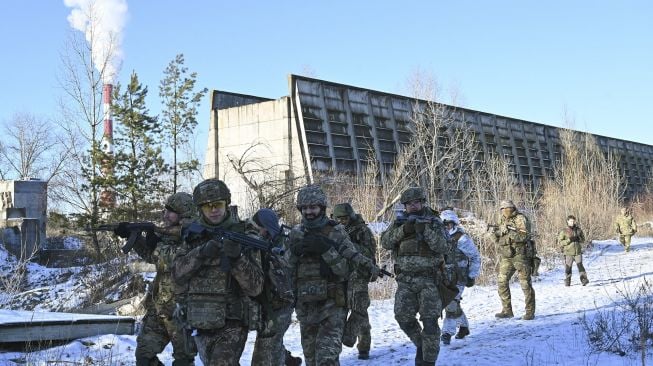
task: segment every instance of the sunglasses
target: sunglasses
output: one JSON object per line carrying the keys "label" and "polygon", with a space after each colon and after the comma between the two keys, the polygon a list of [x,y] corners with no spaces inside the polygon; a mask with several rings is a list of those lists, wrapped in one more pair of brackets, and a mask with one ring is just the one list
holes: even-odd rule
{"label": "sunglasses", "polygon": [[206,203],[201,205],[202,210],[209,209],[207,210],[224,209],[226,206],[226,201],[222,200],[218,200],[220,201],[215,201]]}

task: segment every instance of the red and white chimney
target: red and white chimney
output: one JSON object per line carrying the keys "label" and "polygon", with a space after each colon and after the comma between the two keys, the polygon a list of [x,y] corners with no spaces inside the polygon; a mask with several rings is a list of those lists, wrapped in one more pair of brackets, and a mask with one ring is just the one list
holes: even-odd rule
{"label": "red and white chimney", "polygon": [[[101,171],[104,176],[109,176],[113,174],[112,164],[113,156],[113,128],[111,110],[111,102],[113,85],[109,83],[103,84],[103,106],[104,128],[103,135],[100,146],[106,157],[101,163]],[[116,202],[114,192],[109,189],[106,189],[100,193],[100,206],[105,207],[115,207]]]}

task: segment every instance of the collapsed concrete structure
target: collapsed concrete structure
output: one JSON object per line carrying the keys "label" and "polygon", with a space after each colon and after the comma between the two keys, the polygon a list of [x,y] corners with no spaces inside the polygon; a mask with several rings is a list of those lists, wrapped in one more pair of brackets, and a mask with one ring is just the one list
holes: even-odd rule
{"label": "collapsed concrete structure", "polygon": [[[414,106],[426,103],[409,97],[294,75],[288,75],[288,96],[272,99],[215,90],[212,94],[211,116],[204,172],[204,177],[215,177],[225,180],[231,189],[234,203],[243,204],[248,199],[246,185],[232,167],[228,157],[247,157],[277,167],[277,178],[302,176],[311,177],[314,172],[330,170],[358,174],[364,171],[371,153],[381,164],[381,169],[391,169],[398,152],[411,138],[410,124]],[[560,128],[479,111],[456,107],[454,115],[457,120],[471,126],[481,154],[476,158],[482,160],[484,155],[496,154],[507,159],[516,178],[524,185],[536,186],[544,177],[553,177],[553,168],[561,153]],[[605,153],[609,152],[619,158],[620,170],[626,181],[626,195],[631,196],[643,187],[651,176],[653,164],[653,146],[624,140],[595,135],[596,141]]]}
{"label": "collapsed concrete structure", "polygon": [[36,179],[30,180],[0,180],[0,229],[2,233],[2,241],[7,250],[22,260],[30,258],[34,254],[44,245],[46,238],[47,212],[47,182]]}

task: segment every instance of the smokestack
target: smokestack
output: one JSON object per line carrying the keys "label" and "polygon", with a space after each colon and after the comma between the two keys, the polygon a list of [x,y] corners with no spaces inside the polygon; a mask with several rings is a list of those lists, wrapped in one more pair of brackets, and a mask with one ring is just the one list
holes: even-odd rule
{"label": "smokestack", "polygon": [[[111,98],[113,85],[109,83],[103,84],[103,105],[104,127],[103,135],[101,143],[101,149],[104,154],[105,152],[105,157],[102,161],[102,173],[105,177],[113,175],[112,165],[113,161],[113,130],[111,110]],[[115,207],[116,202],[114,192],[109,189],[106,189],[100,193],[100,206],[109,208],[110,207]]]}

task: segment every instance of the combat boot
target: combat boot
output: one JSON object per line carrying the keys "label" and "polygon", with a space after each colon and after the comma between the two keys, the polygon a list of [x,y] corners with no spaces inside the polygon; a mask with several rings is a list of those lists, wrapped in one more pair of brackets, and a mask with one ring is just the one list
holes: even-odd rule
{"label": "combat boot", "polygon": [[423,362],[423,356],[422,349],[421,347],[417,347],[416,351],[415,362],[415,366],[422,366]]}
{"label": "combat boot", "polygon": [[500,312],[495,314],[495,317],[501,319],[510,318],[514,317],[512,310],[513,309],[504,309]]}
{"label": "combat boot", "polygon": [[461,326],[459,329],[459,330],[455,336],[456,339],[462,339],[466,336],[470,334],[469,328]]}
{"label": "combat boot", "polygon": [[569,278],[565,278],[564,283],[566,287],[569,287],[571,282],[571,279]]}
{"label": "combat boot", "polygon": [[299,357],[293,356],[290,351],[286,350],[285,359],[285,365],[288,366],[300,366],[302,363],[302,359]]}
{"label": "combat boot", "polygon": [[587,274],[584,272],[580,274],[580,279],[583,286],[586,286],[589,282],[588,277],[587,279]]}
{"label": "combat boot", "polygon": [[523,317],[522,315],[522,320],[533,320],[534,318],[534,313],[535,312],[527,311]]}
{"label": "combat boot", "polygon": [[445,345],[449,345],[451,341],[451,334],[447,333],[443,333],[441,336],[441,340]]}
{"label": "combat boot", "polygon": [[358,359],[364,360],[368,360],[369,358],[369,351],[359,351]]}

